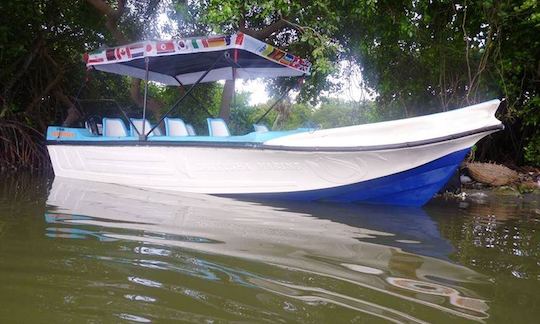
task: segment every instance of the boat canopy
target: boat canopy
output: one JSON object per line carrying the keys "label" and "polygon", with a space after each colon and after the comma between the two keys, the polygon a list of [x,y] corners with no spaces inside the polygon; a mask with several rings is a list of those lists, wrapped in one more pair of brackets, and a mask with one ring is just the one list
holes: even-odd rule
{"label": "boat canopy", "polygon": [[102,49],[84,56],[87,66],[103,71],[142,79],[146,79],[146,58],[148,58],[148,80],[168,85],[195,84],[204,76],[200,82],[210,82],[220,80],[229,80],[237,78],[247,79],[262,77],[286,77],[308,75],[310,70],[311,62],[281,50],[243,33],[238,33],[230,36],[223,36],[139,42],[117,47]]}

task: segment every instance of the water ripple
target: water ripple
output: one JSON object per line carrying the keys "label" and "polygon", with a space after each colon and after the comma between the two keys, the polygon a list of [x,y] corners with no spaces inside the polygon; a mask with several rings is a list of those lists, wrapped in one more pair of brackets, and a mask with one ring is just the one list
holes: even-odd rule
{"label": "water ripple", "polygon": [[[28,322],[27,314],[38,317],[40,322],[86,321],[91,322],[215,322],[378,322],[485,322],[503,318],[499,292],[501,285],[516,294],[511,285],[522,281],[518,295],[533,291],[539,275],[536,223],[502,220],[487,212],[468,218],[444,215],[444,220],[437,219],[443,212],[428,213],[418,209],[288,203],[248,202],[201,195],[181,195],[108,185],[55,180],[40,223],[34,218],[18,231],[0,221],[1,239],[10,243],[0,245],[0,261],[0,276],[0,302],[15,315],[10,322]],[[512,305],[522,312],[507,310],[523,322],[535,318],[534,293]],[[450,240],[460,234],[471,238],[454,245]],[[516,263],[515,259],[535,261],[525,264]],[[457,214],[470,205],[453,211],[445,210]],[[4,314],[0,309],[0,320],[5,321]]]}

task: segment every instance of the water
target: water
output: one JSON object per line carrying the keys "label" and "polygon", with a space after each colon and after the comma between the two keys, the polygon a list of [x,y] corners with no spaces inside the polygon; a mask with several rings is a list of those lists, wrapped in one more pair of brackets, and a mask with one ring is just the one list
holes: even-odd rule
{"label": "water", "polygon": [[203,323],[246,322],[360,323],[365,322],[524,322],[536,322],[540,315],[540,209],[537,198],[490,198],[478,193],[465,201],[435,201],[422,209],[313,203],[247,202],[203,195],[162,193],[98,183],[20,176],[0,181],[0,323],[108,322],[166,322],[177,321]]}

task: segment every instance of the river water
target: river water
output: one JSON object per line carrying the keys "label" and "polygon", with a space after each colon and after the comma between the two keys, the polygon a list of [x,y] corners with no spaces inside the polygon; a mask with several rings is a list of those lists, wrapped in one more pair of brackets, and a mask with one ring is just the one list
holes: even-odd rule
{"label": "river water", "polygon": [[105,184],[20,175],[0,179],[0,323],[115,322],[167,322],[176,321],[202,323],[245,322],[357,323],[368,322],[447,322],[532,323],[540,319],[540,209],[537,199],[504,198],[488,199],[480,192],[464,200],[435,200],[422,209],[338,204],[241,201],[204,195],[164,193]]}

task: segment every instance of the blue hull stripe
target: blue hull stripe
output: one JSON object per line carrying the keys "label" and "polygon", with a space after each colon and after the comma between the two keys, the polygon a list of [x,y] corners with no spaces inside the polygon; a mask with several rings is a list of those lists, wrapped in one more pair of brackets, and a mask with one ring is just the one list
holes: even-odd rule
{"label": "blue hull stripe", "polygon": [[448,181],[470,150],[466,149],[450,154],[415,168],[394,174],[362,182],[337,187],[306,191],[256,194],[226,195],[230,197],[240,197],[269,199],[313,201],[317,200],[334,202],[363,203],[415,206],[421,206],[428,202]]}

